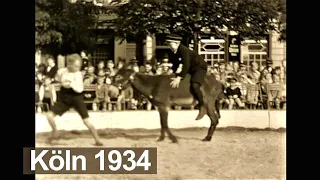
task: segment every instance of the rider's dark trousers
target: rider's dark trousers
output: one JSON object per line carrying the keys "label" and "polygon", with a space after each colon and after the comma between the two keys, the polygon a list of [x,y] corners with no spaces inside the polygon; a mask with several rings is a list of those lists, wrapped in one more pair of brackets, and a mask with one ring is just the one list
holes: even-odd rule
{"label": "rider's dark trousers", "polygon": [[207,70],[203,68],[199,68],[197,69],[191,73],[191,91],[195,97],[198,101],[199,102],[199,106],[203,106],[204,104],[203,99],[203,95],[200,89],[201,86],[204,82],[205,77],[207,72]]}

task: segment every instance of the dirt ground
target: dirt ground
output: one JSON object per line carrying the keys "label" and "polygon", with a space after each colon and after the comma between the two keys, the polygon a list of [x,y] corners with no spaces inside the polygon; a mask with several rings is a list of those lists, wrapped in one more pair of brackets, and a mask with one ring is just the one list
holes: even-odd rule
{"label": "dirt ground", "polygon": [[[179,139],[179,144],[172,144],[168,138],[163,142],[155,142],[160,133],[159,130],[147,130],[139,129],[131,130],[111,129],[99,130],[99,134],[102,136],[105,146],[110,147],[158,147],[158,174],[154,175],[50,175],[36,175],[36,180],[104,180],[108,179],[135,180],[151,180],[155,179],[168,180],[215,179],[285,179],[286,167],[286,134],[284,130],[279,131],[265,130],[223,129],[217,129],[211,142],[203,142],[199,140],[204,138],[207,132],[207,128],[193,128],[189,129],[176,129],[172,131]],[[68,132],[62,131],[63,138],[53,145],[44,142],[49,133],[41,133],[36,136],[36,147],[93,147],[94,140],[87,131],[75,132]]]}

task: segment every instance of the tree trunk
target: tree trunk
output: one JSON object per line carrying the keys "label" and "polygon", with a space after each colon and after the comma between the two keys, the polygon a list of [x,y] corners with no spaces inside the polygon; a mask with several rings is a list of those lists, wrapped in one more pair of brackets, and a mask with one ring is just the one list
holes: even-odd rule
{"label": "tree trunk", "polygon": [[201,29],[199,22],[201,21],[201,7],[202,9],[203,0],[196,0],[197,6],[196,19],[195,30],[193,39],[194,43],[193,46],[194,44],[193,50],[194,52],[198,52],[199,40],[200,42],[199,36]]}

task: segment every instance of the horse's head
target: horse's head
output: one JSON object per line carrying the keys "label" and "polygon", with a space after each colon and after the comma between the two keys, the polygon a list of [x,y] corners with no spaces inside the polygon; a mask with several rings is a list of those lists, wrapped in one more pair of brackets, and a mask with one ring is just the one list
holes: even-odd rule
{"label": "horse's head", "polygon": [[134,78],[134,76],[136,72],[132,70],[131,66],[130,64],[126,64],[121,69],[120,68],[116,74],[113,78],[113,82],[112,84],[120,89],[125,89],[128,85]]}

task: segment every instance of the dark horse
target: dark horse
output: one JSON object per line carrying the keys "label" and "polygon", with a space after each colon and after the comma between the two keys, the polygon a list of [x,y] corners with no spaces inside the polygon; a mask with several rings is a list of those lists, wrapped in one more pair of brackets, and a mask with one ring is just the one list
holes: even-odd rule
{"label": "dark horse", "polygon": [[[135,72],[126,65],[118,71],[114,78],[113,84],[120,89],[125,89],[129,83],[138,91],[150,100],[151,103],[155,106],[157,106],[160,115],[161,125],[161,134],[158,140],[159,142],[165,139],[165,131],[174,144],[177,142],[177,138],[172,134],[168,126],[168,112],[171,106],[176,105],[194,105],[198,102],[193,98],[193,96],[190,92],[190,75],[187,75],[180,83],[179,88],[172,88],[170,85],[171,79],[174,75],[159,75],[155,76],[147,75]],[[201,90],[203,94],[205,106],[207,110],[207,114],[211,120],[211,124],[207,135],[202,141],[210,141],[220,118],[219,105],[218,105],[223,91],[222,88],[222,84],[216,80],[214,76],[206,76],[205,83],[201,86]]]}

